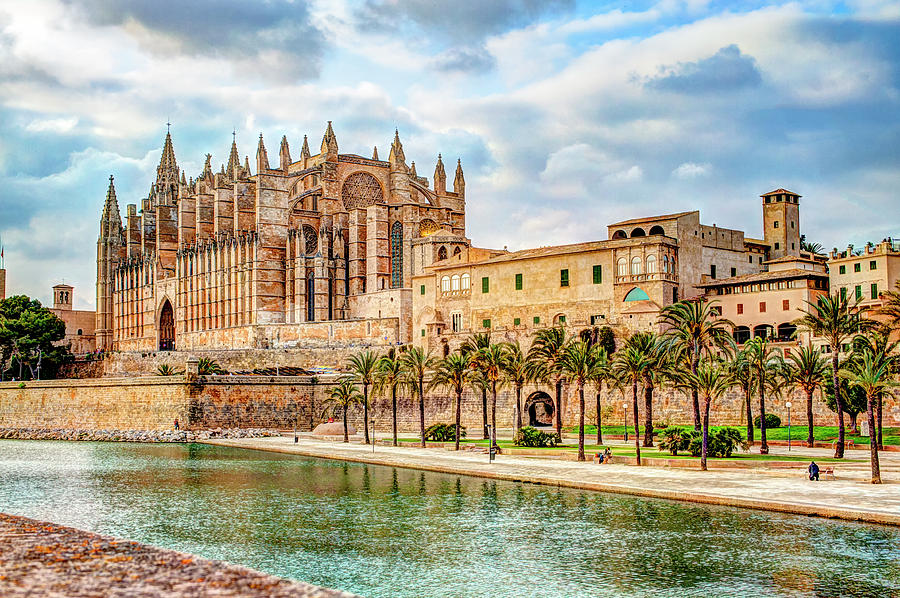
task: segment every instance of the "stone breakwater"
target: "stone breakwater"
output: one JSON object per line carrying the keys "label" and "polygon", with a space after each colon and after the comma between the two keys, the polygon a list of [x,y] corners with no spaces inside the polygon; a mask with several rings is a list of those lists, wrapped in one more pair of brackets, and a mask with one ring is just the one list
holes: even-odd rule
{"label": "stone breakwater", "polygon": [[92,441],[158,443],[187,443],[217,439],[238,439],[280,436],[279,430],[258,428],[245,428],[198,430],[90,430],[68,429],[12,428],[0,428],[0,439],[40,440]]}
{"label": "stone breakwater", "polygon": [[305,598],[353,598],[350,594],[288,580],[238,566],[79,530],[50,523],[0,513],[0,597],[15,598],[40,596],[141,598],[164,596],[172,598],[190,597]]}

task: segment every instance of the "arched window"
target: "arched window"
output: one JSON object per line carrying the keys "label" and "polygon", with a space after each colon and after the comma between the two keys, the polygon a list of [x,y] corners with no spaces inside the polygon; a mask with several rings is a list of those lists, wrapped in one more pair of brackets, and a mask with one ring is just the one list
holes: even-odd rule
{"label": "arched window", "polygon": [[617,264],[617,275],[622,276],[626,276],[628,272],[627,271],[627,260],[623,257],[618,259]]}
{"label": "arched window", "polygon": [[444,276],[441,280],[441,291],[444,292],[449,292],[451,288],[451,280],[449,276]]}
{"label": "arched window", "polygon": [[392,225],[391,232],[391,288],[398,288],[402,286],[403,256],[403,232],[402,225],[398,220]]}
{"label": "arched window", "polygon": [[438,251],[438,260],[446,260],[448,256],[446,247],[445,246],[441,246]]}
{"label": "arched window", "polygon": [[76,334],[79,336],[83,335],[83,329],[78,329]]}
{"label": "arched window", "polygon": [[658,225],[652,226],[649,232],[649,235],[664,235],[665,233],[664,228]]}
{"label": "arched window", "polygon": [[618,230],[613,233],[612,239],[615,240],[622,239],[626,239],[627,237],[627,233],[623,230]]}
{"label": "arched window", "polygon": [[458,275],[453,275],[451,278],[451,291],[459,291],[460,289],[460,276]]}
{"label": "arched window", "polygon": [[669,259],[667,255],[665,255],[663,261],[663,272],[669,273]]}
{"label": "arched window", "polygon": [[653,255],[649,255],[646,260],[646,270],[647,274],[655,274],[657,271],[657,258]]}
{"label": "arched window", "polygon": [[309,270],[306,281],[306,321],[315,321],[315,291],[314,272]]}
{"label": "arched window", "polygon": [[632,258],[631,265],[631,275],[640,275],[642,272],[642,261],[640,257],[636,256]]}
{"label": "arched window", "polygon": [[461,286],[462,290],[469,290],[471,285],[470,282],[470,276],[468,273],[464,273],[461,277]]}
{"label": "arched window", "polygon": [[638,227],[634,229],[633,229],[631,233],[631,237],[633,238],[640,237],[645,237],[646,235],[645,231],[642,228]]}
{"label": "arched window", "polygon": [[458,246],[454,248],[453,252],[453,256],[456,256],[460,254],[461,252],[461,248]]}

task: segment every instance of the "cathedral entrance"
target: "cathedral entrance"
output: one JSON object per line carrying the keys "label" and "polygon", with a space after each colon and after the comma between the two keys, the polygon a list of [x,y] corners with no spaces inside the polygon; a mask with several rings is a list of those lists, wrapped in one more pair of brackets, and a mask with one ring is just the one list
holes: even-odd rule
{"label": "cathedral entrance", "polygon": [[551,426],[554,421],[554,413],[555,411],[552,398],[546,392],[538,391],[530,395],[525,403],[524,410],[528,417],[528,425],[533,427],[544,426]]}
{"label": "cathedral entrance", "polygon": [[175,350],[175,331],[174,312],[170,302],[166,299],[160,312],[159,327],[159,351],[170,351]]}

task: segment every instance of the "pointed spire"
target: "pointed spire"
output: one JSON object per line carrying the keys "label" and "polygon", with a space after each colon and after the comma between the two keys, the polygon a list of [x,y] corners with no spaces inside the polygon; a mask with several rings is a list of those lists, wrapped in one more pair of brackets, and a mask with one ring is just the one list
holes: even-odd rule
{"label": "pointed spire", "polygon": [[410,173],[411,177],[415,178],[418,176],[416,171],[415,162],[413,161],[411,162]]}
{"label": "pointed spire", "polygon": [[338,144],[332,126],[332,121],[328,121],[327,127],[321,145],[321,153],[326,156],[336,158],[338,153]]}
{"label": "pointed spire", "polygon": [[[101,236],[108,236],[113,232],[121,228],[121,217],[118,205],[113,175],[109,176],[109,184],[103,210],[101,224]],[[110,224],[115,225],[115,228],[109,227]]]}
{"label": "pointed spire", "polygon": [[301,160],[311,157],[310,149],[309,148],[307,135],[304,135],[302,148],[301,151]]}
{"label": "pointed spire", "polygon": [[461,165],[461,161],[459,158],[456,171],[454,182],[454,192],[462,196],[465,192],[465,182],[463,172]]}
{"label": "pointed spire", "polygon": [[291,163],[291,159],[288,141],[285,134],[282,139],[279,152],[280,162],[279,166],[282,171],[287,172]]}
{"label": "pointed spire", "polygon": [[439,154],[434,173],[434,190],[438,193],[446,193],[446,175],[441,154]]}
{"label": "pointed spire", "polygon": [[377,146],[374,146],[373,151],[372,160],[377,161],[379,160]]}
{"label": "pointed spire", "polygon": [[220,174],[224,176],[226,175],[225,165],[223,164],[221,165]]}
{"label": "pointed spire", "polygon": [[249,160],[249,156],[245,156],[245,161],[240,173],[240,178],[243,179],[249,178],[251,174]]}
{"label": "pointed spire", "polygon": [[225,174],[233,180],[238,178],[239,174],[240,164],[239,155],[236,144],[236,131],[233,131],[233,141]]}
{"label": "pointed spire", "polygon": [[202,172],[199,178],[203,178],[211,181],[213,176],[211,169],[211,154],[207,153],[206,155],[204,167]]}
{"label": "pointed spire", "polygon": [[393,170],[406,171],[407,169],[405,162],[405,156],[402,145],[399,138],[399,131],[395,128],[395,136],[390,150],[389,161]]}
{"label": "pointed spire", "polygon": [[182,169],[181,176],[181,181],[180,181],[182,185],[186,185],[187,183],[185,173]]}
{"label": "pointed spire", "polygon": [[257,153],[257,173],[260,173],[264,170],[269,170],[269,164],[267,155],[267,151],[265,147],[262,133],[260,133],[258,146]]}

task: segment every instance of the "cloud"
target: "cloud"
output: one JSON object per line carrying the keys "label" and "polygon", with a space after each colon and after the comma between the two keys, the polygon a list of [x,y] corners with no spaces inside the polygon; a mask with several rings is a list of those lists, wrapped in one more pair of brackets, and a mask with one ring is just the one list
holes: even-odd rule
{"label": "cloud", "polygon": [[451,48],[441,53],[432,60],[432,64],[434,68],[440,71],[449,72],[457,71],[466,72],[481,72],[491,70],[496,63],[495,59],[485,47],[468,47],[466,48]]}
{"label": "cloud", "polygon": [[716,93],[761,85],[762,78],[754,58],[742,53],[737,45],[733,44],[722,48],[710,57],[696,61],[660,67],[660,74],[646,81],[644,86],[664,91],[683,93]]}
{"label": "cloud", "polygon": [[709,175],[712,166],[708,163],[699,164],[691,162],[686,162],[681,164],[672,171],[672,176],[679,179],[686,180],[692,179]]}
{"label": "cloud", "polygon": [[70,117],[68,118],[63,118],[36,120],[32,121],[26,126],[26,130],[30,132],[42,132],[65,133],[70,132],[78,123],[79,119],[76,117]]}

